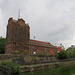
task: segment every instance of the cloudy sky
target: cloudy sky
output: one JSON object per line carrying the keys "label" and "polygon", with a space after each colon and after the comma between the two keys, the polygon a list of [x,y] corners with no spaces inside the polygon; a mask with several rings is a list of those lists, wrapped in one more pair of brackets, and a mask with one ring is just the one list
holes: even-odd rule
{"label": "cloudy sky", "polygon": [[24,19],[26,23],[29,23],[30,27],[30,31],[31,39],[35,39],[33,37],[35,36],[36,41],[37,40],[48,42],[52,43],[50,44],[55,44],[55,43],[59,44],[61,43],[66,47],[68,47],[73,44],[75,45],[75,0],[0,0],[0,36],[6,37],[6,28],[8,21],[9,18],[12,17],[17,20],[18,18],[18,12],[20,8],[20,17]]}

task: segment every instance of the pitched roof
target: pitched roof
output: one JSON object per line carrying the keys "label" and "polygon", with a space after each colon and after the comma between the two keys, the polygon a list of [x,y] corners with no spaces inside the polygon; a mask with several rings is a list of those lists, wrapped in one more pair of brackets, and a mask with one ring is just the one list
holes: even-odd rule
{"label": "pitched roof", "polygon": [[52,45],[48,42],[46,42],[35,40],[30,39],[30,45],[34,45],[47,47],[52,47],[56,48],[57,47]]}
{"label": "pitched roof", "polygon": [[50,45],[50,43],[48,42],[46,42],[35,40],[30,39],[31,42],[34,42],[42,44],[46,44]]}

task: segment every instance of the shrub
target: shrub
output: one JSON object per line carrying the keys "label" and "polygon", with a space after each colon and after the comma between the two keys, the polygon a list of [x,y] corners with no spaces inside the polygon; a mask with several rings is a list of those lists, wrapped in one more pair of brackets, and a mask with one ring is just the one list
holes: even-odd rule
{"label": "shrub", "polygon": [[10,61],[4,61],[0,63],[0,72],[3,74],[9,75],[14,74],[18,74],[20,71],[19,65],[14,63]]}
{"label": "shrub", "polygon": [[5,41],[6,39],[2,37],[0,37],[0,54],[4,54],[5,52]]}
{"label": "shrub", "polygon": [[56,67],[59,67],[60,63],[61,62],[57,62],[55,63]]}
{"label": "shrub", "polygon": [[65,51],[69,52],[71,58],[75,58],[75,47],[73,48],[69,48]]}
{"label": "shrub", "polygon": [[55,55],[51,53],[50,56],[53,57]]}
{"label": "shrub", "polygon": [[17,50],[13,52],[13,54],[16,58],[19,54],[19,51]]}
{"label": "shrub", "polygon": [[24,58],[25,55],[27,55],[27,50],[24,50],[23,53],[19,54],[20,58]]}
{"label": "shrub", "polygon": [[61,59],[66,59],[70,57],[70,55],[67,51],[63,50],[61,50],[58,54],[58,58]]}

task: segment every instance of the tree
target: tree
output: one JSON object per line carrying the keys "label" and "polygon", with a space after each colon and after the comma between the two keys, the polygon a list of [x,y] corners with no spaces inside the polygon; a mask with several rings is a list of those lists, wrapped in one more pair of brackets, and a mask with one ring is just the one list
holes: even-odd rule
{"label": "tree", "polygon": [[66,50],[61,50],[58,54],[58,58],[61,59],[66,59],[70,57],[69,51],[68,53]]}
{"label": "tree", "polygon": [[75,47],[71,48],[71,47],[66,50],[66,51],[70,53],[70,57],[73,58],[75,58]]}
{"label": "tree", "polygon": [[4,54],[5,52],[5,38],[1,37],[0,38],[0,54]]}

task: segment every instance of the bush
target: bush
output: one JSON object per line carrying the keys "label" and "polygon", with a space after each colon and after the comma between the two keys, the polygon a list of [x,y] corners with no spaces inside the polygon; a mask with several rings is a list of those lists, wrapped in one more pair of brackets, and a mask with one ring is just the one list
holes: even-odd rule
{"label": "bush", "polygon": [[18,74],[20,71],[19,65],[14,63],[10,61],[4,61],[0,63],[0,71],[2,74],[9,75],[14,74]]}
{"label": "bush", "polygon": [[75,47],[71,48],[68,48],[66,51],[70,53],[70,57],[73,58],[75,58]]}
{"label": "bush", "polygon": [[66,50],[61,50],[58,54],[58,58],[61,59],[68,59],[70,56],[69,52],[65,51]]}
{"label": "bush", "polygon": [[0,37],[0,54],[4,54],[5,52],[5,41],[6,39],[2,37]]}
{"label": "bush", "polygon": [[61,62],[57,62],[55,63],[56,67],[59,67],[60,63]]}
{"label": "bush", "polygon": [[17,50],[13,52],[13,54],[16,58],[19,54],[19,51]]}

